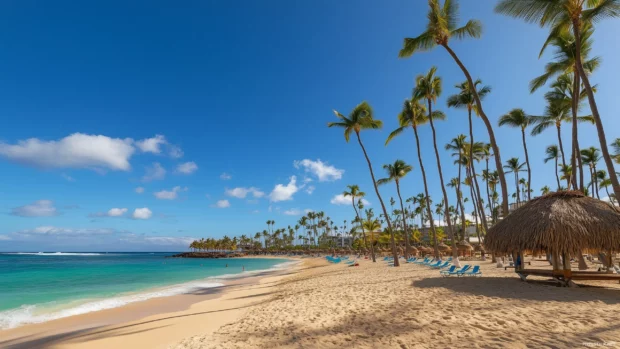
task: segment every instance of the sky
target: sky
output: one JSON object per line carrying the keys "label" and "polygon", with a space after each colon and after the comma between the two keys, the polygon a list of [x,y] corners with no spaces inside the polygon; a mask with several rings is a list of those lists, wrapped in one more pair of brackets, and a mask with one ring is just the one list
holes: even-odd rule
{"label": "sky", "polygon": [[[445,88],[435,107],[447,113],[447,120],[436,125],[439,149],[460,133],[468,133],[466,112],[446,108],[446,99],[465,78],[445,50],[439,49],[404,59],[397,58],[403,38],[415,36],[424,30],[427,6],[425,1],[399,0],[377,2],[372,0],[256,1],[56,1],[9,1],[0,4],[0,119],[4,126],[0,134],[0,251],[183,251],[193,238],[251,235],[266,228],[266,220],[274,220],[276,229],[295,224],[306,210],[323,211],[339,226],[355,217],[351,206],[338,197],[349,184],[357,184],[367,193],[368,207],[380,209],[362,152],[356,142],[346,143],[341,130],[327,128],[327,122],[336,121],[333,108],[347,115],[359,102],[368,101],[385,128],[361,134],[378,177],[385,176],[381,166],[401,158],[415,168],[400,184],[405,198],[423,192],[413,136],[409,131],[385,147],[386,136],[397,127],[397,115],[404,99],[410,97],[415,76],[437,66]],[[453,41],[451,45],[472,74],[493,88],[483,104],[494,126],[501,115],[518,106],[531,114],[543,113],[545,89],[530,95],[527,83],[541,73],[551,54],[537,58],[547,30],[493,13],[493,1],[462,0],[461,20],[480,19],[485,29],[481,40]],[[620,67],[611,63],[620,52],[614,43],[620,22],[611,20],[597,24],[593,54],[602,57],[602,65],[591,80],[598,85],[597,101],[609,141],[620,136],[620,119],[615,117],[613,83]],[[527,136],[535,194],[543,185],[555,186],[553,165],[543,163],[545,147],[558,142],[553,129],[535,137]],[[441,194],[430,128],[422,128],[420,136],[431,196],[438,203]],[[519,130],[494,127],[503,158],[524,157]],[[599,146],[594,126],[580,126],[580,146]],[[448,152],[440,150],[446,180],[458,173]],[[489,140],[483,123],[479,119],[474,122],[476,142]],[[387,203],[396,193],[393,184],[380,189]],[[570,144],[570,127],[564,127],[564,144]]]}

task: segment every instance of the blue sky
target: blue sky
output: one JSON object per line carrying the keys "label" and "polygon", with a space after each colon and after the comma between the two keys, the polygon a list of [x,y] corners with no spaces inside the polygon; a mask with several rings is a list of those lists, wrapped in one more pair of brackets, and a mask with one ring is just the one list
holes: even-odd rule
{"label": "blue sky", "polygon": [[[426,9],[425,1],[282,1],[83,1],[11,1],[0,4],[0,113],[4,126],[0,138],[0,211],[4,215],[0,229],[0,250],[182,250],[188,238],[251,234],[264,229],[266,219],[276,220],[276,228],[294,224],[305,209],[322,210],[340,225],[354,216],[350,206],[330,203],[349,184],[360,184],[373,208],[379,209],[363,156],[357,144],[346,144],[340,130],[326,128],[334,108],[346,114],[363,99],[369,101],[386,129],[362,135],[378,175],[383,176],[380,166],[400,158],[412,164],[415,170],[402,183],[403,196],[411,196],[423,191],[412,135],[408,133],[384,148],[384,139],[397,125],[396,116],[404,99],[410,96],[414,78],[435,64],[444,80],[444,93],[436,106],[448,113],[448,121],[437,125],[440,147],[458,134],[468,132],[465,112],[445,108],[446,97],[456,91],[451,87],[465,78],[446,52],[439,49],[407,59],[396,58],[404,37],[417,35],[424,29]],[[492,13],[493,1],[461,1],[461,19],[477,18],[484,23],[483,39],[452,43],[472,74],[494,89],[483,104],[493,123],[511,108],[520,107],[532,114],[542,113],[544,91],[530,96],[527,86],[550,57],[536,58],[547,31]],[[612,63],[619,52],[614,42],[620,26],[616,20],[598,24],[593,53],[603,58],[603,64],[591,80],[599,85],[597,99],[609,140],[620,136],[620,122],[614,115],[613,82],[620,68]],[[555,183],[553,166],[542,162],[546,145],[557,143],[553,129],[536,138],[528,137],[534,190]],[[429,129],[422,129],[421,140],[432,195],[438,203],[440,192]],[[495,128],[503,159],[523,157],[519,131]],[[581,146],[599,145],[593,125],[580,127]],[[441,152],[446,179],[457,174],[448,153]],[[487,139],[483,124],[476,119],[475,135],[479,141]],[[396,192],[390,185],[381,189],[387,201]],[[563,137],[569,145],[569,131],[567,126]]]}

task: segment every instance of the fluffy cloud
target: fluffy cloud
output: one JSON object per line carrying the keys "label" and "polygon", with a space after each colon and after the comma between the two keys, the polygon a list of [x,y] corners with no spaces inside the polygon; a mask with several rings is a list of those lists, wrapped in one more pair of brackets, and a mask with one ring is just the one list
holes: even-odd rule
{"label": "fluffy cloud", "polygon": [[226,208],[230,207],[230,202],[227,200],[220,200],[215,203],[217,204],[212,205],[212,207],[221,208]]}
{"label": "fluffy cloud", "polygon": [[115,230],[107,229],[81,229],[65,228],[61,228],[50,226],[43,226],[28,230],[23,230],[15,232],[15,234],[22,235],[33,235],[40,236],[38,235],[61,236],[71,236],[75,237],[79,236],[100,235],[106,235],[113,234]]}
{"label": "fluffy cloud", "polygon": [[28,217],[45,217],[56,216],[58,213],[57,209],[54,206],[52,201],[48,200],[38,200],[31,204],[23,206],[12,208],[11,214],[15,216]]}
{"label": "fluffy cloud", "polygon": [[9,236],[5,235],[0,235],[0,241],[8,241],[12,239]]}
{"label": "fluffy cloud", "polygon": [[170,145],[168,151],[169,156],[176,159],[183,157],[184,153],[179,146]]}
{"label": "fluffy cloud", "polygon": [[129,161],[135,150],[132,144],[133,140],[129,139],[112,138],[101,135],[90,135],[79,133],[75,133],[57,141],[46,141],[32,138],[13,144],[0,143],[0,155],[11,160],[33,166],[47,168],[80,168],[103,169],[127,171],[131,168]]}
{"label": "fluffy cloud", "polygon": [[[342,194],[338,194],[333,197],[330,202],[331,204],[340,205],[352,205],[352,201],[350,196],[346,197]],[[362,203],[367,206],[371,204],[367,201],[368,200],[363,199],[362,198]]]}
{"label": "fluffy cloud", "polygon": [[228,180],[232,179],[232,176],[224,172],[224,173],[221,174],[220,177],[221,180]]}
{"label": "fluffy cloud", "polygon": [[259,198],[264,197],[265,193],[254,187],[247,188],[237,187],[239,188],[227,189],[225,191],[225,195],[241,199],[246,198],[247,195],[251,193],[254,198]]}
{"label": "fluffy cloud", "polygon": [[317,176],[320,182],[329,181],[333,181],[341,179],[344,172],[344,170],[338,169],[333,166],[327,164],[318,159],[314,161],[307,159],[299,161],[295,161],[294,164],[295,168],[303,168],[307,172],[309,172]]}
{"label": "fluffy cloud", "polygon": [[186,174],[191,174],[195,172],[198,168],[197,164],[194,162],[188,162],[180,164],[179,164],[176,169],[177,173]]}
{"label": "fluffy cloud", "polygon": [[92,217],[120,217],[127,213],[128,209],[126,208],[113,208],[109,210],[110,211],[95,213],[88,216]]}
{"label": "fluffy cloud", "polygon": [[177,198],[178,197],[178,193],[183,191],[187,191],[188,189],[187,187],[183,188],[182,189],[180,186],[176,186],[170,191],[163,190],[159,192],[155,192],[154,195],[157,199],[169,200],[173,200]]}
{"label": "fluffy cloud", "polygon": [[152,211],[149,209],[145,207],[146,208],[136,208],[133,213],[132,217],[135,219],[143,219],[143,220],[151,218],[152,214]]}
{"label": "fluffy cloud", "polygon": [[161,146],[168,143],[163,135],[157,135],[154,137],[150,138],[139,141],[136,142],[136,146],[143,152],[148,152],[156,154],[161,154]]}
{"label": "fluffy cloud", "polygon": [[300,188],[296,184],[296,176],[292,176],[289,183],[286,185],[281,184],[277,184],[272,191],[269,196],[271,202],[276,202],[292,200],[294,195]]}
{"label": "fluffy cloud", "polygon": [[145,189],[142,187],[137,187],[136,189],[135,187],[135,192],[139,194],[140,194],[144,193]]}
{"label": "fluffy cloud", "polygon": [[156,180],[161,180],[165,178],[166,172],[165,168],[162,167],[160,163],[156,162],[154,162],[151,166],[146,168],[146,172],[142,179],[143,182],[148,182]]}
{"label": "fluffy cloud", "polygon": [[306,193],[310,195],[313,193],[316,188],[314,186],[310,185],[311,186],[308,186],[305,190]]}
{"label": "fluffy cloud", "polygon": [[[285,215],[296,216],[302,215],[302,211],[300,209],[294,208],[292,209],[286,210],[282,213]],[[304,210],[307,211],[309,210]]]}
{"label": "fluffy cloud", "polygon": [[196,239],[192,237],[178,237],[156,236],[146,236],[142,234],[136,234],[130,233],[128,234],[124,234],[119,240],[127,243],[136,244],[148,244],[164,246],[179,246],[186,247]]}

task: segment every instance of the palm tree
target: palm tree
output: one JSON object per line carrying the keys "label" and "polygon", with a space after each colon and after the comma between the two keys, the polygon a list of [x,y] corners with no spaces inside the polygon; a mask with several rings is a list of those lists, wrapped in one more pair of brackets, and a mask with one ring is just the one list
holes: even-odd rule
{"label": "palm tree", "polygon": [[376,194],[379,200],[391,235],[392,251],[395,267],[399,266],[398,256],[394,238],[394,232],[386,209],[378,188],[375,178],[371,162],[369,158],[360,136],[360,131],[368,129],[380,129],[383,124],[381,120],[377,120],[373,118],[373,111],[370,105],[365,101],[355,107],[348,117],[346,117],[337,111],[333,111],[341,121],[337,122],[330,122],[327,127],[337,127],[344,128],[344,136],[347,143],[350,138],[351,132],[355,132],[359,144],[363,152],[368,165],[371,177]]}
{"label": "palm tree", "polygon": [[461,188],[461,174],[462,166],[464,162],[463,160],[465,156],[464,152],[466,148],[466,136],[463,134],[461,134],[456,137],[452,139],[451,143],[446,144],[445,149],[448,150],[452,150],[457,151],[451,155],[457,157],[457,160],[454,161],[458,166],[458,177],[456,182],[451,181],[449,184],[456,185],[457,197],[458,202],[457,205],[457,211],[460,206],[461,218],[461,225],[462,235],[464,235],[465,228],[464,224],[465,218],[464,206]]}
{"label": "palm tree", "polygon": [[560,179],[568,181],[567,182],[567,189],[570,188],[570,184],[572,177],[572,173],[573,171],[571,166],[569,165],[560,164],[560,173],[562,174],[560,177]]}
{"label": "palm tree", "polygon": [[[469,130],[471,142],[474,144],[472,116],[472,111],[475,111],[477,116],[479,114],[475,104],[474,92],[470,90],[468,82],[466,81],[456,86],[460,91],[458,94],[450,96],[447,101],[448,107],[465,108],[468,112]],[[478,89],[478,85],[482,84],[481,80],[479,79],[475,81],[473,86],[480,99],[482,99],[491,92],[491,88],[488,86],[484,86]],[[485,232],[488,230],[488,225],[486,220],[486,216],[482,200],[478,200],[478,210],[482,213],[481,218]],[[475,189],[479,198],[480,198],[480,191],[476,175],[474,160],[471,163]],[[469,156],[473,159],[473,154],[470,152]],[[490,150],[485,148],[485,154]],[[488,158],[487,160],[487,172],[488,170]],[[487,197],[488,195],[488,186],[487,188]]]}
{"label": "palm tree", "polygon": [[372,219],[373,215],[372,214],[372,209],[367,209],[366,212],[367,219],[365,220],[364,221],[362,225],[365,230],[370,232],[371,236],[371,246],[373,246],[375,242],[374,236],[375,232],[379,231],[381,229],[381,225],[378,219]]}
{"label": "palm tree", "polygon": [[[524,19],[528,22],[537,22],[541,27],[550,26],[552,35],[572,30],[575,41],[575,67],[587,93],[589,103],[596,126],[602,155],[609,173],[615,173],[614,166],[607,147],[607,143],[603,125],[600,116],[589,77],[582,61],[583,49],[582,31],[589,27],[594,28],[593,24],[605,18],[620,16],[620,7],[617,1],[613,0],[530,0],[526,1],[514,0],[502,0],[496,7],[496,12]],[[620,196],[620,184],[617,177],[610,176],[614,193],[617,197]]]}
{"label": "palm tree", "polygon": [[[361,191],[358,185],[348,185],[349,191],[344,191],[343,194],[346,197],[351,197],[353,207],[355,211],[357,220],[361,222],[361,219],[355,202],[356,198],[360,200],[359,202],[361,205],[361,200],[365,195],[365,193]],[[367,240],[363,224],[360,223],[364,240],[365,245],[367,248]],[[376,262],[374,252],[372,245],[371,246],[371,255],[373,262]]]}
{"label": "palm tree", "polygon": [[[424,185],[425,193],[420,195],[424,204],[420,203],[420,207],[425,208],[427,213],[433,235],[436,236],[433,216],[431,210],[430,198],[426,176],[425,168],[422,160],[420,143],[418,133],[418,126],[425,124],[428,120],[426,113],[426,108],[420,103],[420,99],[414,98],[410,100],[405,100],[402,111],[398,114],[399,124],[399,128],[390,133],[385,143],[386,145],[395,137],[403,132],[407,127],[412,126],[414,133],[416,142],[417,152],[419,163]],[[435,256],[439,256],[438,244],[435,240],[434,249]],[[422,209],[421,215],[422,227],[424,221]],[[441,114],[435,113],[434,117],[441,117]]]}
{"label": "palm tree", "polygon": [[550,192],[550,188],[549,187],[545,185],[545,186],[541,188],[541,194],[544,195],[548,194]]}
{"label": "palm tree", "polygon": [[450,38],[463,39],[468,37],[475,38],[479,38],[482,33],[482,26],[480,22],[476,20],[469,20],[463,27],[457,28],[458,18],[458,0],[446,0],[442,7],[439,0],[429,0],[429,7],[427,28],[423,33],[414,38],[405,38],[403,47],[399,53],[399,57],[409,57],[418,52],[427,51],[432,49],[438,45],[444,47],[463,72],[474,94],[474,98],[480,115],[487,129],[494,154],[502,192],[502,206],[504,215],[508,215],[508,194],[505,176],[503,171],[499,148],[496,141],[492,125],[483,109],[480,97],[475,89],[475,84],[469,72],[453,50],[449,45]]}
{"label": "palm tree", "polygon": [[405,211],[401,194],[400,189],[400,180],[413,170],[412,166],[407,164],[402,160],[397,160],[392,164],[388,164],[383,166],[387,173],[389,177],[378,180],[377,184],[382,185],[394,181],[396,185],[397,192],[399,199],[401,208],[401,212],[403,221],[404,232],[405,250],[404,254],[405,260],[407,260],[410,247],[409,244],[409,237],[408,239],[409,232],[406,221]]}
{"label": "palm tree", "polygon": [[[450,220],[448,209],[449,207],[449,199],[445,187],[442,168],[439,153],[437,146],[436,133],[433,120],[445,119],[445,116],[440,118],[434,116],[432,109],[432,105],[441,94],[442,90],[442,79],[438,76],[435,75],[437,68],[432,66],[426,75],[418,75],[416,78],[416,85],[413,92],[414,96],[419,99],[426,99],[427,103],[429,123],[431,127],[433,138],[433,143],[436,157],[436,161],[439,175],[439,180],[441,185],[447,217],[446,217],[449,222]],[[458,267],[458,253],[451,224],[448,227],[450,238],[452,242],[452,257]]]}
{"label": "palm tree", "polygon": [[524,163],[520,163],[518,158],[514,157],[515,158],[508,159],[505,166],[504,166],[508,171],[505,172],[508,173],[514,173],[515,179],[516,194],[517,206],[518,206],[520,202],[519,187],[519,177],[518,173],[520,172],[524,172],[523,167],[525,165]]}
{"label": "palm tree", "polygon": [[[529,188],[531,185],[531,171],[528,154],[525,135],[525,131],[527,127],[532,123],[532,118],[528,115],[521,109],[517,108],[512,110],[508,113],[499,118],[499,124],[500,127],[505,125],[521,129],[523,147],[524,149],[528,175],[527,182],[527,187]],[[529,190],[527,199],[531,201],[531,196]]]}
{"label": "palm tree", "polygon": [[589,147],[581,150],[581,157],[584,164],[589,166],[590,171],[591,183],[590,183],[592,187],[591,191],[593,197],[598,196],[598,181],[596,178],[596,172],[597,174],[596,165],[600,157],[600,152],[597,148],[593,147]]}
{"label": "palm tree", "polygon": [[545,164],[546,163],[551,160],[555,160],[555,174],[557,182],[557,190],[559,191],[561,186],[560,181],[560,179],[558,173],[558,167],[559,149],[557,145],[551,145],[547,147],[545,152],[547,157],[544,160]]}
{"label": "palm tree", "polygon": [[616,163],[620,164],[620,138],[616,138],[611,144],[614,150],[614,159]]}

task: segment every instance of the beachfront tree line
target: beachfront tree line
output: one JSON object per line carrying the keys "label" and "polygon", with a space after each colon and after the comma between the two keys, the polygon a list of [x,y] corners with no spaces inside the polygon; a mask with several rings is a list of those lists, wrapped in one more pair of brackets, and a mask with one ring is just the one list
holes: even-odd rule
{"label": "beachfront tree line", "polygon": [[[454,151],[459,177],[445,182],[436,139],[435,122],[445,120],[446,114],[436,109],[436,102],[442,91],[442,82],[435,67],[417,77],[411,98],[404,101],[402,112],[398,115],[399,127],[389,135],[386,145],[410,126],[414,132],[419,164],[424,186],[427,216],[432,235],[435,255],[439,255],[437,237],[424,164],[421,156],[418,127],[429,123],[432,132],[437,170],[442,191],[443,218],[447,225],[449,240],[455,242],[457,225],[451,219],[460,212],[449,204],[446,185],[456,188],[457,206],[461,207],[461,222],[465,222],[463,186],[469,186],[475,219],[480,218],[483,236],[488,228],[487,216],[493,222],[509,213],[509,192],[506,175],[512,175],[514,192],[511,199],[518,204],[531,199],[531,171],[526,136],[528,132],[535,137],[553,125],[557,128],[558,144],[547,147],[545,162],[553,160],[556,166],[557,190],[578,190],[600,199],[599,189],[604,187],[613,206],[615,198],[620,198],[620,187],[613,161],[620,162],[620,138],[610,143],[615,153],[610,153],[604,129],[595,98],[596,87],[590,84],[589,78],[600,64],[600,58],[590,57],[595,24],[602,19],[620,16],[620,1],[611,0],[501,0],[495,8],[496,12],[518,18],[550,28],[549,34],[541,49],[540,56],[550,46],[554,48],[553,60],[546,65],[544,73],[531,81],[530,88],[532,93],[550,83],[549,90],[545,95],[546,107],[543,115],[531,115],[520,109],[514,109],[499,118],[498,125],[520,129],[525,162],[515,156],[502,163],[500,150],[495,138],[492,122],[483,110],[482,99],[492,90],[479,80],[474,81],[467,68],[450,46],[450,39],[481,38],[482,26],[478,20],[469,20],[463,27],[458,27],[458,4],[456,0],[429,0],[427,29],[417,37],[405,39],[398,57],[405,58],[441,45],[464,73],[466,81],[456,86],[456,94],[448,98],[448,107],[467,109],[469,120],[469,136],[459,135],[445,148]],[[376,195],[379,200],[392,242],[391,250],[397,267],[398,255],[394,237],[396,232],[378,188],[381,181],[376,180],[369,154],[362,140],[361,131],[381,129],[383,122],[376,118],[369,102],[363,101],[346,116],[335,110],[338,121],[329,123],[329,127],[343,128],[345,141],[349,142],[352,133],[360,146],[368,166]],[[582,149],[577,141],[580,123],[595,124],[598,134],[599,148],[592,146]],[[472,123],[472,113],[481,118],[486,127],[489,143],[475,142]],[[413,168],[399,159],[393,165],[385,165],[391,179],[401,178]],[[562,123],[570,123],[572,128],[570,148],[565,151],[561,136]],[[478,181],[479,175],[486,183],[486,203]],[[587,99],[591,115],[581,115],[583,102]],[[476,163],[485,160],[486,168],[481,174],[476,171]],[[456,244],[452,242],[452,255],[457,258]],[[393,174],[397,163],[401,169],[398,177]],[[494,158],[494,169],[489,168],[489,158]],[[551,189],[546,185],[540,190],[546,194]],[[501,191],[501,202],[496,189],[498,183]],[[601,159],[604,169],[596,169]],[[400,190],[396,181],[399,199]],[[460,224],[463,231],[466,224]],[[460,178],[463,171],[465,179]]]}
{"label": "beachfront tree line", "polygon": [[[361,198],[365,195],[357,185],[351,185],[345,193],[355,210],[354,226],[348,232],[344,227],[339,231],[325,221],[318,230],[317,217],[304,216],[294,230],[304,227],[305,234],[291,239],[291,228],[273,230],[273,220],[268,225],[269,229],[255,236],[251,243],[256,247],[320,246],[319,235],[362,233],[356,244],[369,249],[374,259],[374,248],[380,239],[389,239],[392,255],[398,255],[397,246],[404,243],[406,255],[408,246],[419,241],[416,228],[430,225],[430,243],[438,256],[438,245],[443,241],[444,227],[435,226],[436,221],[443,222],[450,242],[464,240],[466,226],[473,223],[480,242],[489,227],[509,211],[509,202],[520,203],[531,199],[534,190],[531,186],[532,172],[526,137],[536,136],[555,126],[558,141],[545,149],[545,163],[552,162],[557,183],[540,188],[540,194],[562,190],[578,190],[598,198],[602,189],[613,205],[620,194],[620,186],[613,162],[620,163],[620,137],[608,144],[595,98],[597,87],[590,84],[589,78],[600,65],[600,58],[591,55],[595,24],[602,19],[620,16],[620,2],[611,0],[500,0],[495,11],[549,28],[549,34],[542,46],[539,57],[548,49],[553,49],[553,60],[546,65],[542,74],[530,82],[530,93],[547,86],[549,90],[544,96],[546,105],[543,115],[534,115],[518,108],[510,110],[496,122],[498,126],[513,127],[520,132],[524,155],[502,161],[500,150],[495,138],[493,123],[484,111],[482,100],[489,97],[492,88],[484,85],[480,79],[474,80],[465,65],[450,46],[451,39],[481,38],[483,25],[476,19],[458,28],[458,1],[452,0],[429,0],[428,24],[425,31],[416,37],[405,39],[398,57],[405,58],[438,47],[445,49],[462,71],[465,79],[448,99],[447,107],[461,109],[467,112],[469,123],[468,135],[456,135],[444,148],[452,152],[459,176],[449,179],[444,177],[436,136],[435,122],[446,120],[446,114],[437,108],[436,101],[443,91],[442,81],[435,67],[417,77],[411,98],[406,99],[398,116],[399,127],[388,136],[386,144],[409,128],[413,130],[417,160],[425,191],[404,201],[409,204],[406,208],[400,191],[400,180],[414,168],[401,159],[384,166],[387,176],[384,180],[376,178],[370,156],[362,140],[362,131],[382,128],[383,122],[376,118],[369,103],[365,101],[356,106],[347,116],[335,111],[338,121],[329,123],[329,127],[343,127],[346,143],[352,134],[362,150],[382,212],[376,219],[372,210],[363,211]],[[433,207],[418,135],[419,127],[431,126],[435,161],[429,169],[436,166],[442,191],[441,201]],[[399,204],[389,213],[378,187],[389,182],[396,184]],[[599,141],[598,146],[580,147],[578,140],[581,125],[595,125]],[[474,139],[473,115],[483,120],[488,137],[488,143]],[[562,142],[561,129],[564,124],[571,127],[571,142],[567,146]],[[450,203],[446,186],[455,192],[456,203]],[[474,212],[465,212],[465,203],[471,201]],[[367,237],[381,231],[380,238]],[[467,222],[466,214],[474,218],[474,222]],[[457,256],[456,248],[452,242],[453,257]],[[589,113],[585,112],[586,99]],[[421,224],[414,223],[418,217]]]}

